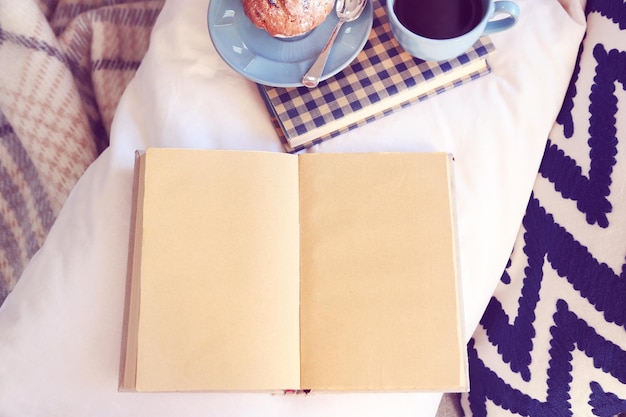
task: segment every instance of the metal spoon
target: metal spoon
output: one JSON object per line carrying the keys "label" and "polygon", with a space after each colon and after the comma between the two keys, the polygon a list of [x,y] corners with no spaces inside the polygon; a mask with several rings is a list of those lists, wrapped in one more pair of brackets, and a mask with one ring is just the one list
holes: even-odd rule
{"label": "metal spoon", "polygon": [[335,9],[339,20],[332,32],[330,37],[317,58],[311,67],[303,77],[302,82],[306,87],[313,88],[318,85],[328,58],[332,46],[338,34],[343,23],[354,21],[360,16],[366,5],[368,0],[337,0]]}

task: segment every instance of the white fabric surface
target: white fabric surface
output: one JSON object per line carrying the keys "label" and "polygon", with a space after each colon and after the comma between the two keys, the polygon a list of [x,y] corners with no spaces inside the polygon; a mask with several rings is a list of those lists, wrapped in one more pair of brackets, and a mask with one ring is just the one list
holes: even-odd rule
{"label": "white fabric surface", "polygon": [[[117,387],[128,240],[133,151],[150,146],[282,151],[255,86],[225,65],[212,47],[206,26],[207,0],[168,0],[154,28],[150,50],[122,99],[115,118],[110,148],[88,169],[71,194],[40,252],[36,255],[0,311],[0,416],[155,416],[372,415],[434,415],[441,394],[407,393],[346,394],[319,394],[301,397],[260,394],[151,394],[117,393]],[[547,139],[568,84],[585,23],[582,5],[577,0],[547,1],[519,0],[521,19],[516,28],[491,36],[499,52],[490,59],[493,74],[314,147],[311,152],[366,151],[447,151],[454,154],[460,260],[466,335],[471,335],[509,257]]]}

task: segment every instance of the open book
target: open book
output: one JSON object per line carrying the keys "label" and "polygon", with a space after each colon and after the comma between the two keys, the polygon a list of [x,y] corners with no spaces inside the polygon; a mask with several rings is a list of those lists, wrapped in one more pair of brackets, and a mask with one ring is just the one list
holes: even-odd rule
{"label": "open book", "polygon": [[449,155],[439,153],[287,154],[262,152],[165,149],[149,149],[137,159],[127,299],[121,362],[120,389],[144,391],[238,391],[297,389],[328,390],[400,390],[461,391],[467,388],[466,358],[461,329],[455,260]]}

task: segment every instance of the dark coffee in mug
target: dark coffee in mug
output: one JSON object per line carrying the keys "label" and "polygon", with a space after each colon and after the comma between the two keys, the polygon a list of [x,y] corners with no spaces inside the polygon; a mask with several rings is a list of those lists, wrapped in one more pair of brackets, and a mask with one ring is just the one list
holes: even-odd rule
{"label": "dark coffee in mug", "polygon": [[432,39],[449,39],[463,35],[478,25],[485,13],[483,0],[395,0],[393,8],[398,20],[408,29],[415,34]]}

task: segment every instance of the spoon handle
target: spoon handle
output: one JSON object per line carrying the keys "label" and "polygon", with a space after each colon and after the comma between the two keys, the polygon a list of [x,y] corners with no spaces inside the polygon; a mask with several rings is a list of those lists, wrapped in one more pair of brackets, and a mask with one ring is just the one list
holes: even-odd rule
{"label": "spoon handle", "polygon": [[340,19],[339,21],[333,30],[329,39],[313,64],[303,77],[302,82],[307,88],[313,88],[318,85],[334,42],[344,21]]}

